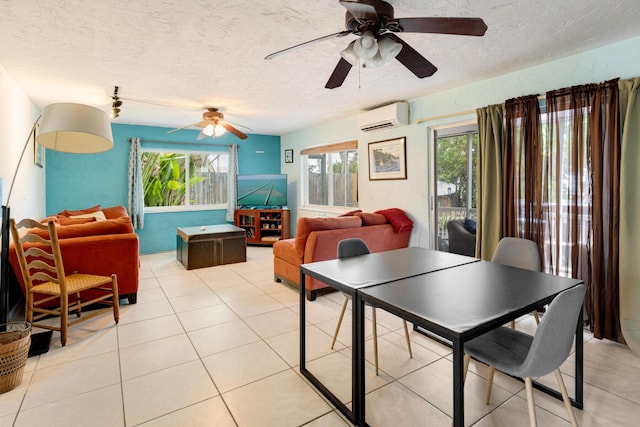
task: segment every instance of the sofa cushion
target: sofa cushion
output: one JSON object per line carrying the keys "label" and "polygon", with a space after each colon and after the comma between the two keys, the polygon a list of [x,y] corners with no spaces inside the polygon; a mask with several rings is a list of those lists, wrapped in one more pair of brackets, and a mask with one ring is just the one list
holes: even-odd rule
{"label": "sofa cushion", "polygon": [[303,257],[306,243],[309,233],[314,231],[360,227],[362,224],[362,219],[357,216],[350,216],[346,217],[301,218],[299,218],[296,229],[295,246],[296,252],[299,257]]}
{"label": "sofa cushion", "polygon": [[62,226],[72,225],[83,224],[90,222],[96,222],[96,218],[94,217],[59,217],[54,220],[54,222],[55,222]]}
{"label": "sofa cushion", "polygon": [[125,207],[121,205],[117,205],[119,206],[115,206],[104,208],[102,210],[105,215],[107,219],[113,219],[128,216],[128,213]]}
{"label": "sofa cushion", "polygon": [[472,234],[476,234],[477,230],[477,225],[476,221],[470,218],[465,218],[464,221],[464,228],[469,232]]}
{"label": "sofa cushion", "polygon": [[69,218],[76,219],[81,219],[92,218],[96,221],[103,221],[107,219],[103,211],[100,210],[95,212],[78,215],[74,215],[69,217]]}
{"label": "sofa cushion", "polygon": [[346,212],[340,215],[337,216],[341,217],[352,216],[356,216],[357,214],[362,212],[362,210],[361,210],[357,209],[359,210],[354,210]]}
{"label": "sofa cushion", "polygon": [[68,217],[86,214],[96,212],[101,210],[101,206],[100,205],[96,205],[92,207],[79,210],[65,210],[59,213],[58,212],[58,216],[63,216]]}
{"label": "sofa cushion", "polygon": [[375,213],[368,213],[360,212],[355,215],[362,218],[362,222],[364,226],[379,225],[386,224],[389,222],[385,216],[381,214]]}
{"label": "sofa cushion", "polygon": [[[129,217],[122,217],[119,218],[82,224],[78,224],[58,227],[57,231],[59,240],[67,238],[100,235],[118,234],[133,233],[134,231]],[[32,229],[30,233],[39,235],[44,237],[48,237],[48,230]]]}

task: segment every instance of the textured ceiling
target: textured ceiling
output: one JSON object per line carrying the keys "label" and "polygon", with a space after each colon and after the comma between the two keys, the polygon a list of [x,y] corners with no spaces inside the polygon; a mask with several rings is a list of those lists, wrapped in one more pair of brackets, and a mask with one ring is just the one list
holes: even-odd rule
{"label": "textured ceiling", "polygon": [[323,88],[339,57],[339,53],[355,36],[327,40],[266,62],[265,55],[314,38],[344,30],[344,8],[335,0],[233,0],[114,0],[98,2],[82,0],[0,0],[0,64],[40,107],[55,102],[82,102],[109,110],[113,87],[118,84],[124,103],[118,123],[181,127],[200,120],[203,106],[218,106],[228,121],[252,129],[248,133],[280,135],[398,100],[410,99],[531,66],[640,35],[640,2],[636,0],[390,0],[396,17],[445,16],[483,18],[489,28],[484,37],[403,33],[399,36],[439,68],[434,76],[419,80],[395,60],[378,69],[352,70],[342,87],[331,90]]}

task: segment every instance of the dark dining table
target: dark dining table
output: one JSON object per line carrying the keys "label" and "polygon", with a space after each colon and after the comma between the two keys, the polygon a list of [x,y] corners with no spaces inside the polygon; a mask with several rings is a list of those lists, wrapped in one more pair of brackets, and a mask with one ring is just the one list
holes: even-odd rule
{"label": "dark dining table", "polygon": [[[413,323],[418,328],[450,342],[453,350],[453,417],[455,426],[464,426],[463,363],[464,343],[548,303],[560,292],[582,283],[583,281],[510,267],[473,258],[421,248],[408,248],[344,259],[302,264],[301,269],[301,290],[304,289],[304,275],[309,275],[351,296],[353,300],[352,327],[352,410],[305,367],[305,293],[301,291],[300,342],[300,369],[302,374],[346,416],[356,425],[365,425],[364,336],[364,303],[385,310]],[[575,390],[574,406],[583,407],[582,361],[583,357],[582,326],[579,320],[576,325]],[[538,388],[557,397],[558,393],[537,384]]]}
{"label": "dark dining table", "polygon": [[[417,247],[406,248],[364,255],[356,257],[316,262],[300,265],[300,371],[330,402],[356,425],[364,424],[364,368],[365,364],[364,347],[364,306],[361,302],[359,290],[406,278],[479,261],[475,258]],[[353,300],[352,315],[352,410],[343,402],[311,372],[306,368],[306,339],[305,326],[306,318],[305,279],[307,275],[318,279],[332,287],[350,296]]]}

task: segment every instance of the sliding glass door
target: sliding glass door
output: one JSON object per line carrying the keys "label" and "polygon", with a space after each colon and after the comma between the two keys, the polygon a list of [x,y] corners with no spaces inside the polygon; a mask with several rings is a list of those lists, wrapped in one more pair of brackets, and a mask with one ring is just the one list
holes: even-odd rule
{"label": "sliding glass door", "polygon": [[432,180],[433,196],[431,202],[433,210],[433,238],[436,250],[449,251],[449,238],[447,230],[447,223],[452,220],[469,218],[476,219],[476,193],[477,183],[476,170],[478,147],[478,136],[477,125],[473,125],[437,130],[435,134],[433,152],[434,163]]}

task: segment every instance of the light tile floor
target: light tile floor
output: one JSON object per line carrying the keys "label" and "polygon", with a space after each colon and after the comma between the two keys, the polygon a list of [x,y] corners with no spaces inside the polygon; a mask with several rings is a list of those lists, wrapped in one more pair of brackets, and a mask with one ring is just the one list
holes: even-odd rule
{"label": "light tile floor", "polygon": [[[72,327],[67,347],[61,348],[55,332],[49,353],[29,359],[21,386],[0,396],[0,426],[70,425],[113,426],[337,426],[350,425],[300,376],[298,357],[298,290],[273,281],[271,248],[248,247],[248,262],[186,272],[171,252],[143,256],[138,304],[121,306],[120,325],[114,326],[112,316],[104,315]],[[366,368],[367,418],[371,426],[450,426],[452,409],[451,386],[451,352],[447,347],[411,331],[414,358],[409,360],[400,319],[378,310],[380,376],[376,376],[371,362]],[[637,426],[640,422],[640,360],[620,344],[596,340],[585,332],[585,410],[575,412],[581,426]],[[334,292],[307,304],[308,368],[346,401],[350,400],[349,311],[334,351],[329,348],[343,296]],[[491,405],[484,405],[485,368],[472,362],[465,389],[466,423],[476,426],[527,426],[527,408],[522,383],[497,373]],[[535,391],[539,426],[569,426],[562,403]],[[573,393],[573,355],[562,368],[568,388]],[[372,361],[371,326],[367,321],[367,360]],[[534,322],[526,315],[517,327],[533,330]],[[540,379],[543,383],[556,384],[552,376]]]}

